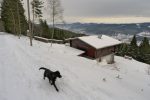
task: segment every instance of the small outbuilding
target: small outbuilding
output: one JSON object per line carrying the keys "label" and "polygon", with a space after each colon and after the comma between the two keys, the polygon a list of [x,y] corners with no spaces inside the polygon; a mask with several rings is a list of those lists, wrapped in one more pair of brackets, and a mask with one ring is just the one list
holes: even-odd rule
{"label": "small outbuilding", "polygon": [[[83,54],[82,55],[89,57],[93,59],[98,59],[100,62],[106,55],[107,57],[107,59],[110,58],[108,62],[108,63],[112,63],[114,62],[114,58],[113,55],[116,51],[117,46],[121,44],[121,42],[120,41],[108,36],[104,35],[99,35],[101,36],[87,36],[79,37],[70,41],[70,46],[84,51],[86,52]],[[108,55],[112,55],[109,58],[108,56]]]}

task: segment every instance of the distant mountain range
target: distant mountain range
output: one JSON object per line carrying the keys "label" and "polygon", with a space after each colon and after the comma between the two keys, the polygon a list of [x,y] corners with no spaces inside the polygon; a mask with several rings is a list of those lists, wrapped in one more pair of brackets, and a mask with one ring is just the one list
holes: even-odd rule
{"label": "distant mountain range", "polygon": [[141,37],[145,36],[150,37],[150,23],[139,23],[123,24],[105,24],[89,23],[74,23],[70,24],[61,24],[57,25],[57,27],[69,30],[77,33],[81,33],[91,35],[95,34],[94,35],[104,34],[116,37],[120,39],[125,38],[131,38],[135,33],[140,41],[141,39]]}
{"label": "distant mountain range", "polygon": [[118,33],[125,34],[137,34],[141,32],[150,32],[150,23],[145,23],[129,24],[104,24],[88,23],[73,23],[71,24],[67,24],[63,25],[65,24],[61,25],[63,24],[56,25],[59,27],[71,30],[72,31],[78,32],[86,34],[114,34]]}

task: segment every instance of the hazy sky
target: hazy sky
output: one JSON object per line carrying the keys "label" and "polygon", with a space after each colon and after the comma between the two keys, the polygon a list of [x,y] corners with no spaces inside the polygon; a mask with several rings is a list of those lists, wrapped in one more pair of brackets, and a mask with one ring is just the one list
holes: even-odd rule
{"label": "hazy sky", "polygon": [[[64,17],[66,22],[90,22],[107,23],[120,23],[139,22],[145,22],[149,21],[150,23],[150,0],[61,0],[63,8],[64,8]],[[44,15],[46,19],[50,16],[46,11],[47,8],[45,8],[44,11]],[[24,0],[25,4],[27,0]],[[24,7],[26,8],[26,4]],[[45,5],[46,7],[46,4]]]}
{"label": "hazy sky", "polygon": [[102,17],[119,16],[150,16],[150,0],[62,0],[63,5],[66,11],[66,15],[71,16],[81,16],[98,17]]}
{"label": "hazy sky", "polygon": [[80,20],[84,22],[114,22],[115,24],[115,20],[117,22],[134,22],[150,21],[150,0],[62,0],[62,3],[65,11],[64,15],[68,18],[75,18]]}

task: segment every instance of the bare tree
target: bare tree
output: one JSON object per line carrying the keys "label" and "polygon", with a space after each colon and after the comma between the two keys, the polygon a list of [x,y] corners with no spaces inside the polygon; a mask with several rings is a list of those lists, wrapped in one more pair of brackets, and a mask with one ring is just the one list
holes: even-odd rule
{"label": "bare tree", "polygon": [[42,7],[43,3],[43,2],[38,0],[34,0],[31,2],[32,8],[32,12],[33,16],[32,21],[32,33],[34,36],[34,26],[35,18],[37,18],[38,16],[39,20],[42,16],[42,11],[41,10],[43,6]]}
{"label": "bare tree", "polygon": [[31,26],[30,13],[30,9],[29,0],[27,0],[27,4],[28,12],[28,21],[29,29],[30,41],[30,46],[32,46],[32,37]]}
{"label": "bare tree", "polygon": [[48,3],[50,8],[50,12],[52,20],[52,24],[53,30],[52,31],[52,35],[51,39],[52,39],[51,43],[51,47],[52,45],[55,32],[55,23],[58,21],[63,21],[63,9],[61,5],[61,1],[59,0],[48,0]]}
{"label": "bare tree", "polygon": [[35,12],[35,0],[33,0],[31,3],[32,7],[32,11],[33,17],[32,22],[33,20],[32,25],[32,34],[34,34],[34,24]]}

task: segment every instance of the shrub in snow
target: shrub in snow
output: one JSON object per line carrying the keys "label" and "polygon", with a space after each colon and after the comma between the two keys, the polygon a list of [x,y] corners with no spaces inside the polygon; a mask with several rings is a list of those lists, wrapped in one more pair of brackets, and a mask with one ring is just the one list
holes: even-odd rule
{"label": "shrub in snow", "polygon": [[103,82],[106,82],[106,78],[103,78]]}
{"label": "shrub in snow", "polygon": [[122,79],[119,74],[116,78],[121,79]]}
{"label": "shrub in snow", "polygon": [[121,69],[116,66],[115,65],[112,69],[112,70],[121,71],[119,70]]}

